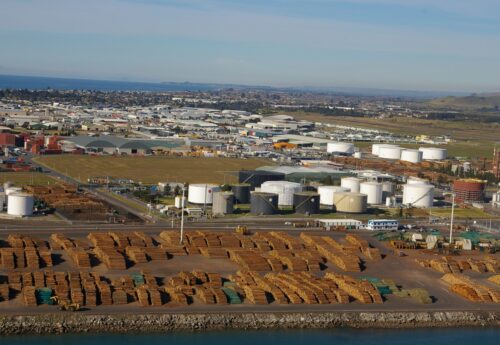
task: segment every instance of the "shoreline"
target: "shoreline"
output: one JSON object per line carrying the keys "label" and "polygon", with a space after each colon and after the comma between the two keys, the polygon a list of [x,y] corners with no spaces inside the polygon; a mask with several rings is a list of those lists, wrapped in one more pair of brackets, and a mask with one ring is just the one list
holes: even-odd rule
{"label": "shoreline", "polygon": [[500,327],[500,311],[455,311],[451,312],[439,311],[430,312],[285,312],[201,313],[123,314],[95,315],[87,314],[51,313],[35,315],[0,315],[0,335],[47,334],[80,333],[158,333],[176,331],[201,331],[233,329],[290,329],[305,328],[316,329],[339,328],[384,328],[388,329],[409,328],[473,327]]}

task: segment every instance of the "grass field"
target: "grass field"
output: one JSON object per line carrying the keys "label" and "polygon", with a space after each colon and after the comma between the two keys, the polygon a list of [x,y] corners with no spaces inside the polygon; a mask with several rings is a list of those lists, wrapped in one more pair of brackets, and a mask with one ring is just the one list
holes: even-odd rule
{"label": "grass field", "polygon": [[[495,217],[484,211],[480,209],[470,208],[472,209],[460,208],[455,208],[454,213],[454,218],[495,218]],[[438,217],[451,217],[451,208],[433,208],[430,215]]]}
{"label": "grass field", "polygon": [[272,162],[262,159],[203,158],[181,158],[154,156],[146,157],[139,157],[125,156],[121,157],[103,156],[70,155],[50,156],[37,157],[36,161],[44,165],[48,168],[70,176],[85,183],[89,177],[106,176],[129,179],[147,184],[155,184],[162,181],[175,181],[193,183],[227,183],[236,182],[236,178],[229,173],[244,169],[254,169],[261,166],[273,164]]}
{"label": "grass field", "polygon": [[48,175],[42,173],[36,172],[0,172],[0,183],[4,183],[8,181],[12,182],[17,186],[27,185],[31,184],[36,185],[49,185],[59,182]]}
{"label": "grass field", "polygon": [[383,130],[401,134],[416,135],[424,134],[431,135],[448,135],[457,140],[465,140],[500,141],[498,134],[500,131],[500,123],[485,123],[465,121],[451,121],[431,120],[408,118],[389,118],[383,119],[359,117],[337,116],[327,116],[316,113],[298,112],[290,112],[290,115],[298,119],[343,125]]}

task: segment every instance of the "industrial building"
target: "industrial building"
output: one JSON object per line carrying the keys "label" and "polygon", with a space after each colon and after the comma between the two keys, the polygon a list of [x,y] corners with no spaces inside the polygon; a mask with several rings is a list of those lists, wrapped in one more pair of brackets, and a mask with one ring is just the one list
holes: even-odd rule
{"label": "industrial building", "polygon": [[149,154],[158,149],[169,150],[185,145],[185,141],[172,139],[164,140],[132,139],[106,135],[103,135],[98,137],[86,136],[65,137],[62,141],[63,146],[70,146],[81,149],[88,153],[124,154],[137,154],[142,155]]}
{"label": "industrial building", "polygon": [[399,226],[399,222],[398,220],[388,219],[371,219],[373,220],[368,220],[367,224],[366,229],[373,231],[391,231],[398,230]]}
{"label": "industrial building", "polygon": [[361,221],[353,219],[317,219],[316,221],[319,225],[321,227],[326,228],[324,229],[328,231],[339,227],[343,227],[347,229],[348,230],[356,230],[360,229],[363,225]]}

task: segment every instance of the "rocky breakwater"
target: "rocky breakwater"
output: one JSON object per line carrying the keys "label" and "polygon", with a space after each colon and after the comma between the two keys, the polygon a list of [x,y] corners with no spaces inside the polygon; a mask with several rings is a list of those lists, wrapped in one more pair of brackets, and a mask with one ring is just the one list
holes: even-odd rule
{"label": "rocky breakwater", "polygon": [[316,328],[350,327],[359,328],[397,328],[430,327],[489,326],[500,326],[499,312],[348,312],[334,312],[330,313],[222,313],[148,314],[127,314],[93,315],[85,313],[61,313],[17,316],[9,316],[5,315],[0,317],[0,335],[25,334],[48,334],[93,332],[166,332],[180,330],[259,329]]}

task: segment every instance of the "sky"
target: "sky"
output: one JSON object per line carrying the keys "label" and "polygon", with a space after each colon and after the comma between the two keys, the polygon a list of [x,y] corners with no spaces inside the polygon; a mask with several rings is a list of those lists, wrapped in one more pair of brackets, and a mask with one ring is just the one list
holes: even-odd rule
{"label": "sky", "polygon": [[0,74],[9,74],[149,82],[178,81],[305,87],[347,87],[436,91],[464,91],[471,92],[500,91],[500,0],[169,0],[0,0]]}

